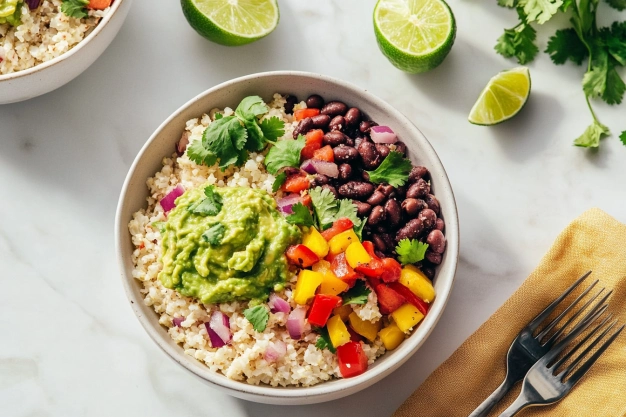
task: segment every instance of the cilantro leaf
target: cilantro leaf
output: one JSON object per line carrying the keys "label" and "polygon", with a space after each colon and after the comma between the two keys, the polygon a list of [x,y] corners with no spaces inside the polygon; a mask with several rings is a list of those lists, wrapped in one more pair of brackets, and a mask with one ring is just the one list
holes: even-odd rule
{"label": "cilantro leaf", "polygon": [[588,55],[588,51],[584,44],[580,40],[576,32],[573,28],[557,30],[555,34],[550,38],[545,52],[549,54],[553,62],[558,65],[564,64],[568,59],[577,64],[577,65],[581,65],[583,61]]}
{"label": "cilantro leaf", "polygon": [[319,335],[315,345],[318,349],[322,350],[327,348],[332,353],[336,353],[336,350],[332,344],[327,330],[324,326],[324,328],[319,328],[317,331]]}
{"label": "cilantro leaf", "polygon": [[622,132],[621,131],[620,137],[619,135],[620,140],[625,147],[626,145],[626,130]]}
{"label": "cilantro leaf", "polygon": [[204,189],[206,198],[197,203],[192,204],[188,209],[195,214],[215,216],[220,212],[222,208],[223,202],[221,195],[215,192],[215,188],[212,184]]}
{"label": "cilantro leaf", "polygon": [[620,104],[622,101],[626,89],[626,85],[620,76],[616,68],[615,60],[612,58],[609,59],[608,70],[606,76],[606,86],[601,98],[609,105]]}
{"label": "cilantro leaf", "polygon": [[535,21],[540,24],[546,23],[555,14],[556,14],[563,3],[563,0],[519,0],[519,5],[523,10],[527,17],[527,23]]}
{"label": "cilantro leaf", "polygon": [[412,264],[419,262],[424,259],[425,254],[427,249],[429,245],[421,242],[417,240],[409,239],[401,239],[396,248],[396,252],[398,255],[398,259],[403,265]]}
{"label": "cilantro leaf", "polygon": [[305,144],[305,137],[300,134],[296,140],[287,139],[276,142],[266,155],[265,162],[267,171],[274,175],[282,168],[287,167],[299,167],[300,161],[300,154]]}
{"label": "cilantro leaf", "polygon": [[215,223],[217,224],[212,225],[209,229],[202,234],[202,238],[207,242],[214,246],[220,245],[224,237],[226,229],[224,225],[220,223]]}
{"label": "cilantro leaf", "polygon": [[365,219],[360,220],[358,226],[356,223],[353,227],[354,232],[355,230],[355,233],[361,242],[363,241],[363,230],[367,222],[367,218],[363,218]]}
{"label": "cilantro leaf", "polygon": [[219,159],[219,167],[224,170],[231,165],[241,165],[247,156],[242,153],[248,137],[246,129],[242,126],[238,118],[234,116],[227,116],[216,120],[211,123],[204,132],[202,142],[204,148],[216,155]]}
{"label": "cilantro leaf", "polygon": [[263,132],[257,121],[256,116],[267,113],[269,109],[260,96],[248,96],[241,101],[235,111],[235,115],[244,125],[248,133],[248,139],[245,144],[247,149],[251,151],[257,151],[262,150],[265,146],[265,144]]}
{"label": "cilantro leaf", "polygon": [[187,148],[186,152],[189,159],[199,165],[203,164],[207,166],[213,166],[217,160],[216,155],[204,148],[201,140],[196,140],[191,143]]}
{"label": "cilantro leaf", "polygon": [[87,16],[86,6],[89,4],[89,0],[63,0],[61,7],[62,12],[69,17],[80,18],[88,17]]}
{"label": "cilantro leaf", "polygon": [[221,113],[215,113],[214,118],[214,120],[217,120],[222,118],[225,116]]}
{"label": "cilantro leaf", "polygon": [[407,159],[405,159],[401,153],[392,150],[379,166],[373,171],[367,171],[371,182],[376,184],[383,183],[387,183],[395,187],[398,187],[404,185],[408,179],[412,166],[411,162]]}
{"label": "cilantro leaf", "polygon": [[343,305],[350,304],[366,304],[368,299],[368,295],[372,292],[365,284],[363,280],[357,280],[353,287],[343,294]]}
{"label": "cilantro leaf", "polygon": [[498,0],[498,5],[502,7],[513,8],[517,6],[517,0]]}
{"label": "cilantro leaf", "polygon": [[243,313],[246,318],[253,326],[254,330],[258,332],[262,332],[266,329],[269,318],[269,313],[266,307],[262,305],[257,306],[246,309]]}
{"label": "cilantro leaf", "polygon": [[285,124],[279,117],[273,116],[274,117],[267,118],[261,121],[260,126],[264,136],[266,139],[273,142],[284,135],[285,131]]}
{"label": "cilantro leaf", "polygon": [[607,2],[610,6],[619,11],[624,11],[622,10],[626,9],[626,0],[607,0]]}
{"label": "cilantro leaf", "polygon": [[534,28],[527,24],[523,23],[519,26],[512,29],[505,29],[504,34],[498,39],[495,47],[494,48],[497,52],[507,58],[516,57],[518,62],[522,65],[532,61],[535,57],[539,50],[534,42],[536,38],[536,32]]}
{"label": "cilantro leaf", "polygon": [[297,203],[292,206],[293,213],[286,217],[286,221],[291,224],[306,226],[314,226],[314,220],[308,208],[301,203]]}
{"label": "cilantro leaf", "polygon": [[610,134],[609,128],[605,126],[595,120],[590,126],[589,125],[583,134],[574,141],[574,145],[581,147],[594,148],[598,148],[602,136]]}
{"label": "cilantro leaf", "polygon": [[337,209],[337,204],[334,196],[328,189],[324,189],[320,187],[317,187],[308,191],[311,198],[314,211],[319,228],[320,231],[324,230],[330,226],[334,222]]}
{"label": "cilantro leaf", "polygon": [[287,175],[284,171],[276,176],[275,180],[272,186],[272,190],[274,193],[278,191],[287,178]]}
{"label": "cilantro leaf", "polygon": [[357,215],[358,210],[355,204],[351,200],[347,199],[339,199],[338,202],[338,206],[336,214],[335,213],[333,222],[341,218],[348,218],[352,221],[355,226],[359,225],[361,223],[361,219]]}

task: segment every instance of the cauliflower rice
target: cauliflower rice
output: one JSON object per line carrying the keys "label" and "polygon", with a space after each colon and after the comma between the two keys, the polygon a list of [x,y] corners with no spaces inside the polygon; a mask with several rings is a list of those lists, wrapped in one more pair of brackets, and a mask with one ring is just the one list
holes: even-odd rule
{"label": "cauliflower rice", "polygon": [[[293,340],[286,329],[287,313],[271,313],[266,329],[262,333],[256,332],[242,313],[247,307],[247,302],[235,302],[216,305],[204,305],[197,300],[179,295],[175,290],[165,288],[157,277],[162,267],[159,261],[161,233],[150,224],[167,220],[158,202],[178,184],[188,189],[207,183],[222,187],[243,186],[262,189],[272,194],[272,185],[275,178],[265,170],[263,154],[251,153],[247,162],[241,168],[231,167],[222,173],[217,166],[200,166],[189,160],[186,154],[180,157],[172,156],[163,160],[163,168],[147,181],[149,190],[148,207],[135,213],[129,224],[129,229],[135,249],[132,257],[135,265],[133,276],[143,283],[144,302],[153,308],[159,316],[159,323],[168,328],[169,336],[183,347],[185,353],[203,362],[213,371],[221,373],[229,378],[257,385],[262,383],[274,386],[309,386],[341,376],[335,354],[326,349],[320,350],[315,345],[318,335],[306,324],[304,335],[301,340]],[[230,326],[233,336],[231,344],[218,348],[212,348],[204,324],[216,308],[230,316]],[[190,143],[201,139],[203,133],[218,111],[226,116],[233,113],[232,109],[226,108],[222,111],[214,109],[200,118],[189,120],[186,126]],[[264,117],[279,116],[285,123],[285,139],[291,138],[296,124],[284,110],[285,98],[279,94],[275,94],[272,101],[268,103],[270,110]],[[375,321],[382,319],[375,294],[372,290],[365,305],[352,305],[353,309],[362,319]],[[287,345],[287,354],[274,363],[267,362],[264,358],[264,353],[268,346],[279,340]],[[378,337],[373,344],[364,343],[363,348],[370,365],[386,351]],[[291,289],[296,279],[295,274],[281,296],[289,302],[292,308],[296,306],[291,297]],[[185,317],[179,328],[173,324],[173,319]],[[296,109],[307,106],[302,103],[296,105]]]}
{"label": "cauliflower rice", "polygon": [[43,0],[39,8],[31,12],[26,4],[22,4],[22,23],[16,27],[6,24],[0,24],[0,74],[8,74],[28,69],[66,53],[80,42],[97,26],[99,22],[109,11],[110,7],[104,10],[88,10],[88,17],[81,19],[66,16],[61,10],[62,0]]}

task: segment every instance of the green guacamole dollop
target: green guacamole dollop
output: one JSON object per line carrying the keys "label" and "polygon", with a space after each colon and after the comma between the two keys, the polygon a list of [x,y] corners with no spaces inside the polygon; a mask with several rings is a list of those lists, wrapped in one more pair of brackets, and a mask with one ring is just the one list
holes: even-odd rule
{"label": "green guacamole dollop", "polygon": [[[206,198],[204,185],[187,191],[176,200],[176,207],[170,212],[162,231],[161,261],[164,266],[158,277],[165,287],[174,289],[184,296],[194,297],[206,304],[229,302],[237,300],[251,300],[259,302],[267,298],[270,292],[281,290],[288,278],[288,265],[284,253],[287,247],[300,239],[301,235],[298,226],[289,224],[279,212],[273,198],[264,191],[245,187],[211,187],[221,197],[222,205],[220,212],[213,216],[194,212],[194,207]],[[213,226],[223,229],[223,238],[210,243],[203,235]]]}

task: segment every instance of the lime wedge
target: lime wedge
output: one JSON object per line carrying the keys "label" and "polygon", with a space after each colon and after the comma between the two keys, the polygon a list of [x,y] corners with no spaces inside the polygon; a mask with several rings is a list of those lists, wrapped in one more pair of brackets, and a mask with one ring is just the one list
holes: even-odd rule
{"label": "lime wedge", "polygon": [[468,119],[473,124],[489,126],[503,122],[515,116],[524,106],[529,96],[531,88],[531,81],[528,67],[518,67],[500,72],[489,81],[471,110]]}
{"label": "lime wedge", "polygon": [[279,10],[276,0],[181,0],[183,12],[190,25],[202,36],[216,43],[229,46],[242,45],[253,42],[271,33],[277,26],[279,19]]}
{"label": "lime wedge", "polygon": [[445,58],[451,49],[454,42],[456,31],[456,25],[453,13],[447,4],[442,0],[379,0],[374,10],[374,25],[377,41],[382,52],[394,66],[406,72],[413,73],[422,73],[437,67]]}

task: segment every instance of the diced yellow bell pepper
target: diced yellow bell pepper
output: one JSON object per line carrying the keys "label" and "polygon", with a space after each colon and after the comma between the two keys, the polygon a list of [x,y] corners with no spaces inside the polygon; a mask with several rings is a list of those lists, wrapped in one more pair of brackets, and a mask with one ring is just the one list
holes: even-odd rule
{"label": "diced yellow bell pepper", "polygon": [[331,255],[337,255],[345,251],[351,243],[355,242],[359,242],[358,237],[352,228],[336,235],[328,242]]}
{"label": "diced yellow bell pepper", "polygon": [[349,314],[353,312],[352,307],[348,304],[335,308],[333,311],[333,315],[341,317],[342,321],[346,322],[349,318]]}
{"label": "diced yellow bell pepper", "polygon": [[320,288],[320,293],[322,294],[337,295],[349,289],[349,285],[345,282],[335,276],[335,275],[331,270],[323,274],[323,279]]}
{"label": "diced yellow bell pepper", "polygon": [[351,243],[347,248],[345,252],[347,262],[352,268],[356,268],[360,264],[368,264],[372,259],[362,244],[358,240]]}
{"label": "diced yellow bell pepper", "polygon": [[402,270],[399,282],[411,290],[418,297],[428,303],[430,303],[434,300],[436,295],[435,290],[430,280],[416,267],[412,265],[407,265]]}
{"label": "diced yellow bell pepper", "polygon": [[320,273],[324,274],[330,271],[332,272],[331,265],[331,263],[323,259],[312,265],[312,270],[316,272],[320,272]]}
{"label": "diced yellow bell pepper", "polygon": [[327,324],[327,328],[332,344],[336,348],[350,341],[350,335],[346,326],[342,320],[340,316],[333,316],[328,320]]}
{"label": "diced yellow bell pepper", "polygon": [[401,331],[395,323],[391,323],[390,325],[384,328],[378,333],[384,345],[387,350],[393,350],[404,340],[405,336],[404,332]]}
{"label": "diced yellow bell pepper", "polygon": [[380,329],[382,323],[381,320],[374,322],[363,320],[353,311],[349,316],[350,325],[355,332],[373,342],[375,339],[377,334]]}
{"label": "diced yellow bell pepper", "polygon": [[309,299],[315,296],[316,289],[321,283],[323,279],[323,275],[318,272],[307,270],[301,270],[299,274],[295,289],[293,295],[293,300],[298,304],[302,305],[306,304]]}
{"label": "diced yellow bell pepper", "polygon": [[424,317],[424,316],[414,305],[409,303],[406,303],[393,312],[391,315],[400,330],[404,332],[408,332],[411,328],[418,324]]}
{"label": "diced yellow bell pepper", "polygon": [[315,227],[310,227],[308,232],[304,234],[302,240],[302,244],[307,247],[317,255],[320,259],[325,257],[328,253],[329,249],[328,243]]}

